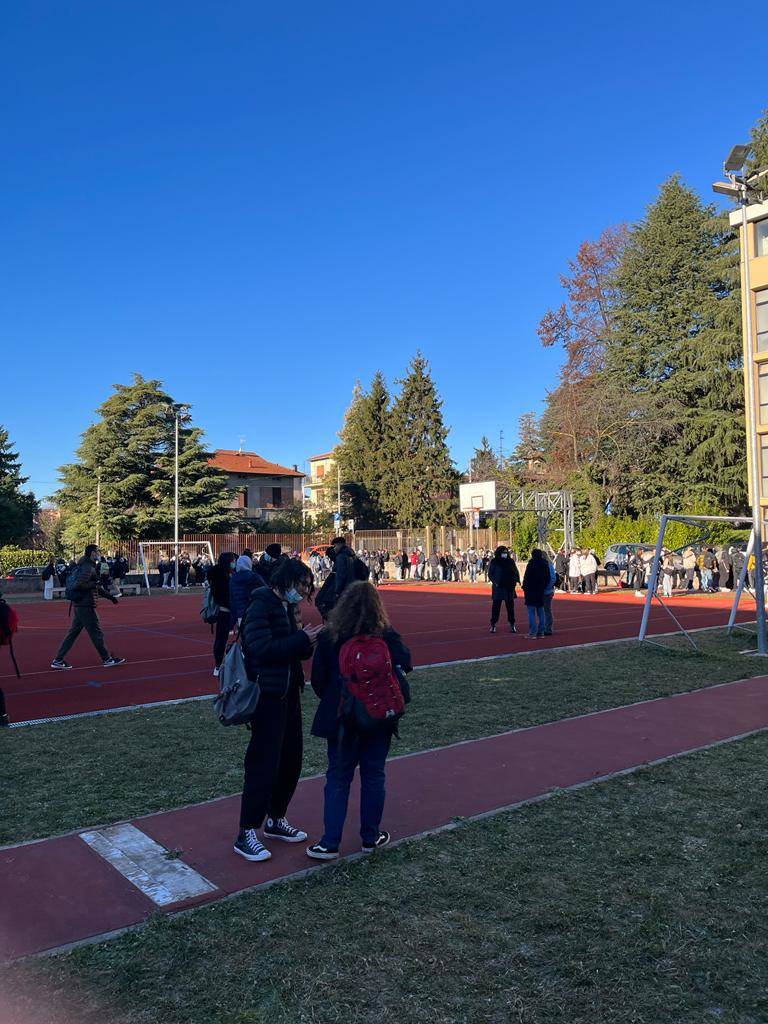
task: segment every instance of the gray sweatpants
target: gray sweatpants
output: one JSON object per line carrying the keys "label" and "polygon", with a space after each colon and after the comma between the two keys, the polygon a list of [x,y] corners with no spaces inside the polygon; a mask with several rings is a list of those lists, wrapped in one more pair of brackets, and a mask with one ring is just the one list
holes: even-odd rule
{"label": "gray sweatpants", "polygon": [[86,606],[73,606],[73,621],[62,643],[56,656],[56,660],[62,660],[73,645],[83,629],[85,629],[102,660],[107,660],[110,656],[105,646],[103,635],[95,608]]}

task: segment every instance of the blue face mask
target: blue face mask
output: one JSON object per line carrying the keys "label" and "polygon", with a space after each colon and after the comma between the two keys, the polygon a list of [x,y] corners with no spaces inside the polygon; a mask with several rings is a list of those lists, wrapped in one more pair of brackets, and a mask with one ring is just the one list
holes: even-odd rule
{"label": "blue face mask", "polygon": [[266,563],[270,562],[273,560],[271,556],[265,552],[264,551],[263,558],[265,562]]}
{"label": "blue face mask", "polygon": [[284,596],[287,601],[291,604],[296,604],[300,603],[304,599],[302,595],[297,591],[295,587],[291,587],[290,589],[285,592]]}

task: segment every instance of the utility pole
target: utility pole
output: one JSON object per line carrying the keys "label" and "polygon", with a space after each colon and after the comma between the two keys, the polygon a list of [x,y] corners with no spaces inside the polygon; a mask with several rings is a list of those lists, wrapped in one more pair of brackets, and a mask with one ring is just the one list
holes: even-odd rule
{"label": "utility pole", "polygon": [[177,409],[174,416],[175,434],[174,491],[174,549],[175,553],[174,586],[175,593],[178,594],[179,582],[179,419],[181,410]]}

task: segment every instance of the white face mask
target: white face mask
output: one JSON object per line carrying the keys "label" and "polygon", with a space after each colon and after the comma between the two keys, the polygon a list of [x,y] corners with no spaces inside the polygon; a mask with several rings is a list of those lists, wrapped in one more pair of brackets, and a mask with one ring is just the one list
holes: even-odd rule
{"label": "white face mask", "polygon": [[500,554],[502,558],[508,558],[508,553],[506,552],[504,552]]}

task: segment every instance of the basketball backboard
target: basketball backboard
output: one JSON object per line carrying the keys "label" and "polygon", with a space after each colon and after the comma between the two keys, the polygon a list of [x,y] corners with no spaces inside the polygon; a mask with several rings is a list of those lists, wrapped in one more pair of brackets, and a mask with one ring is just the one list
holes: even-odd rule
{"label": "basketball backboard", "polygon": [[497,506],[496,491],[496,481],[484,481],[460,484],[460,508],[462,512],[477,510],[485,512],[495,511]]}

